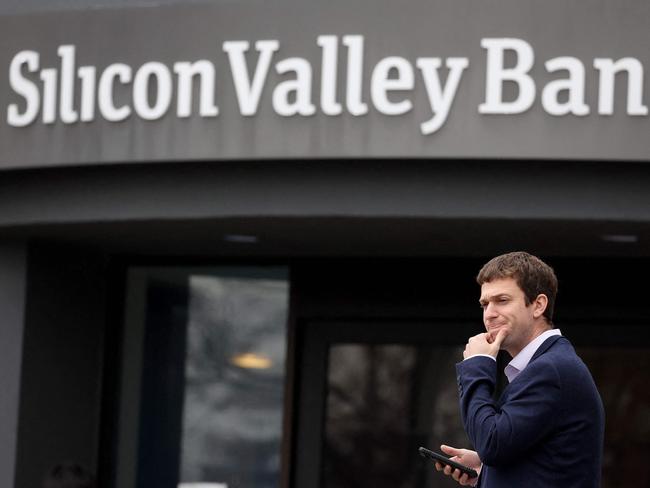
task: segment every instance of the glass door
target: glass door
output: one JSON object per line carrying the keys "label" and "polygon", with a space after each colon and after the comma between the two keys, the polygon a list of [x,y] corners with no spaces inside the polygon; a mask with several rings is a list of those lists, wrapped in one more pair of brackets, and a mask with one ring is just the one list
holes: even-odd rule
{"label": "glass door", "polygon": [[446,479],[436,472],[431,462],[420,457],[417,448],[423,446],[438,450],[441,443],[459,446],[469,445],[460,420],[454,365],[462,355],[465,341],[476,325],[463,323],[393,322],[347,322],[310,323],[305,328],[301,383],[298,439],[294,487],[309,486],[324,488],[422,488],[431,486],[446,487],[458,486],[453,480]]}
{"label": "glass door", "polygon": [[160,488],[278,488],[281,483],[281,469],[289,291],[288,271],[285,267],[261,266],[222,266],[211,268],[149,267],[133,268],[129,271],[126,301],[126,315],[122,350],[119,424],[115,486],[121,488],[151,487]]}

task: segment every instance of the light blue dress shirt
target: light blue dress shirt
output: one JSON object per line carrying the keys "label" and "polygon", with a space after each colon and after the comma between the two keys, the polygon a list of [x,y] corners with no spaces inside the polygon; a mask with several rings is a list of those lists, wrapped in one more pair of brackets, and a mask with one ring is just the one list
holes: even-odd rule
{"label": "light blue dress shirt", "polygon": [[510,383],[521,373],[529,363],[537,350],[547,338],[557,335],[562,335],[560,329],[551,329],[541,334],[528,344],[515,356],[505,368],[504,371]]}

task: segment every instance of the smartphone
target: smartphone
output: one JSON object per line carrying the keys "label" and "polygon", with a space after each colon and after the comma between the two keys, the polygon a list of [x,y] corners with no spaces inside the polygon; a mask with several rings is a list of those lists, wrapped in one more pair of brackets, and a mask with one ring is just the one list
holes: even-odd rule
{"label": "smartphone", "polygon": [[473,469],[467,466],[461,464],[457,462],[453,461],[446,456],[442,454],[432,451],[423,447],[420,447],[419,450],[420,455],[428,458],[443,465],[448,465],[453,468],[458,469],[463,473],[467,474],[469,478],[474,478],[478,476],[478,473]]}

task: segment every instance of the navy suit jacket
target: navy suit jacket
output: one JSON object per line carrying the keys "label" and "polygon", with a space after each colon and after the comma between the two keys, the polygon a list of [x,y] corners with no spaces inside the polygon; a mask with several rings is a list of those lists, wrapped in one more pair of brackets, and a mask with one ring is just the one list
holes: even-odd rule
{"label": "navy suit jacket", "polygon": [[497,377],[497,362],[488,357],[478,356],[457,364],[457,370],[462,418],[466,432],[483,462],[483,466],[478,485],[482,488],[596,488],[600,486],[604,431],[604,410],[600,396],[589,371],[567,339],[561,336],[552,336],[542,343],[527,366],[506,388],[497,402],[492,399]]}

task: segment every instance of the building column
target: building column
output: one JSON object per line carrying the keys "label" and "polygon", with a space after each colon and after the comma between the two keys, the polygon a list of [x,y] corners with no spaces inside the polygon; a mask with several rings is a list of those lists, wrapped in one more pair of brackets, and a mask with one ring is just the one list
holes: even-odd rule
{"label": "building column", "polygon": [[0,486],[13,488],[15,475],[21,372],[24,327],[26,283],[26,245],[0,242],[0,392],[0,413],[0,482]]}

